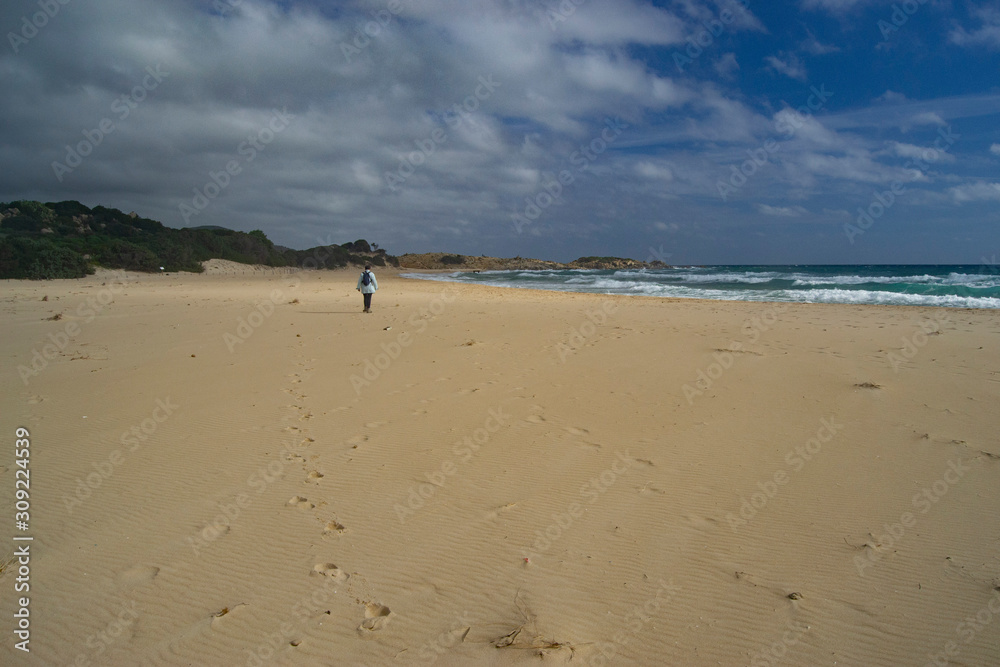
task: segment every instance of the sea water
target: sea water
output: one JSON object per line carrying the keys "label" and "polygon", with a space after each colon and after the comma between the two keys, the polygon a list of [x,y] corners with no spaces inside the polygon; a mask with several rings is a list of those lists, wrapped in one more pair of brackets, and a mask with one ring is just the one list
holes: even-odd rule
{"label": "sea water", "polygon": [[507,287],[607,294],[628,294],[660,297],[750,301],[906,305],[969,308],[1000,308],[1000,264],[976,265],[867,265],[705,266],[682,266],[659,269],[605,270],[462,271],[436,274],[402,273],[404,277],[443,281],[485,284]]}

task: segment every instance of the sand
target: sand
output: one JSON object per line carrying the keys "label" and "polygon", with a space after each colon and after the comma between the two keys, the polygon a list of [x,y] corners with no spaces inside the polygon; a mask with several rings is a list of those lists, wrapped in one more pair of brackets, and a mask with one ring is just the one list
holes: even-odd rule
{"label": "sand", "polygon": [[[98,275],[80,281],[0,282],[4,453],[0,478],[7,544],[0,584],[1,663],[56,665],[515,665],[539,663],[593,665],[1000,665],[1000,312],[833,305],[739,303],[554,293],[410,280],[382,270],[371,316],[363,314],[354,271],[292,273],[219,267],[203,275]],[[30,430],[30,525],[25,532],[14,527],[15,427]],[[30,656],[14,648],[19,597],[30,595]],[[16,549],[30,543],[30,593],[17,592]]]}

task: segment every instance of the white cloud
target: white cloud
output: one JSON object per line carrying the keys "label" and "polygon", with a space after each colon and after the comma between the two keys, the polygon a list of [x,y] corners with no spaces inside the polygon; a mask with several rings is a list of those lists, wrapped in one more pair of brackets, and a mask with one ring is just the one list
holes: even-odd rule
{"label": "white cloud", "polygon": [[357,159],[351,166],[354,177],[360,187],[369,192],[376,193],[382,189],[383,185],[383,181],[381,175],[376,171],[372,165]]}
{"label": "white cloud", "polygon": [[800,49],[813,55],[825,55],[841,51],[840,47],[830,44],[823,44],[810,33],[809,37],[800,44]]}
{"label": "white cloud", "polygon": [[889,104],[900,104],[906,102],[907,98],[904,94],[890,90],[885,90],[887,91],[875,99],[876,102],[881,102]]}
{"label": "white cloud", "polygon": [[713,63],[713,67],[718,74],[724,78],[733,78],[740,67],[738,62],[734,53],[725,53]]}
{"label": "white cloud", "polygon": [[888,149],[890,153],[896,156],[909,159],[913,159],[928,163],[955,163],[955,155],[930,147],[919,146],[912,144],[892,141],[889,145]]}
{"label": "white cloud", "polygon": [[994,155],[1000,156],[1000,144],[995,143],[990,146],[989,152]]}
{"label": "white cloud", "polygon": [[767,56],[765,59],[771,69],[790,78],[798,80],[805,81],[807,77],[804,65],[799,57],[793,53],[782,52],[777,55]]}
{"label": "white cloud", "polygon": [[672,181],[674,177],[673,172],[669,167],[648,161],[637,162],[634,168],[636,173],[641,176],[653,180]]}
{"label": "white cloud", "polygon": [[943,126],[947,125],[946,121],[936,112],[923,112],[913,115],[907,119],[907,126],[911,125],[915,126],[924,125],[934,125]]}
{"label": "white cloud", "polygon": [[971,31],[962,26],[958,26],[949,32],[949,40],[960,46],[981,46],[992,49],[1000,49],[1000,7],[980,7],[972,10],[972,14],[980,21],[981,25]]}
{"label": "white cloud", "polygon": [[962,203],[982,201],[1000,201],[1000,182],[980,182],[950,188],[948,192],[956,203]]}
{"label": "white cloud", "polygon": [[759,213],[770,216],[779,217],[799,217],[809,212],[804,207],[800,206],[785,207],[779,206],[772,206],[765,204],[757,204],[757,209]]}
{"label": "white cloud", "polygon": [[865,4],[871,0],[802,0],[802,8],[814,10],[824,10],[836,14],[841,14],[846,12],[858,5]]}

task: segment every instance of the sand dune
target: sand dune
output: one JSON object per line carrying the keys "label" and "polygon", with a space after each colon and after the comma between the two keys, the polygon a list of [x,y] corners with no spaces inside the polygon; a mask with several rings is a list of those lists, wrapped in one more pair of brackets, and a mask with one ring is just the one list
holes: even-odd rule
{"label": "sand dune", "polygon": [[[1000,321],[996,312],[831,305],[730,303],[536,292],[407,280],[381,270],[372,315],[362,315],[355,271],[237,274],[220,264],[203,275],[100,275],[79,281],[2,284],[3,415],[10,444],[17,425],[32,431],[31,658],[39,664],[514,665],[538,663],[676,665],[923,665],[934,658],[958,665],[1000,665],[1000,421]],[[15,568],[1,574],[3,616],[13,628]],[[7,446],[0,480],[13,490],[14,456]],[[3,662],[21,657],[8,631]],[[2,506],[13,517],[13,494],[5,490]]]}

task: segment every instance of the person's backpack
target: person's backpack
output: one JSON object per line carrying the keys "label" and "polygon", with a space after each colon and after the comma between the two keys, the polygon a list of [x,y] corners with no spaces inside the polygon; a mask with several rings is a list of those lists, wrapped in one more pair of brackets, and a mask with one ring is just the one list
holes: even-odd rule
{"label": "person's backpack", "polygon": [[362,285],[368,286],[372,283],[371,275],[368,271],[364,271],[362,275]]}

